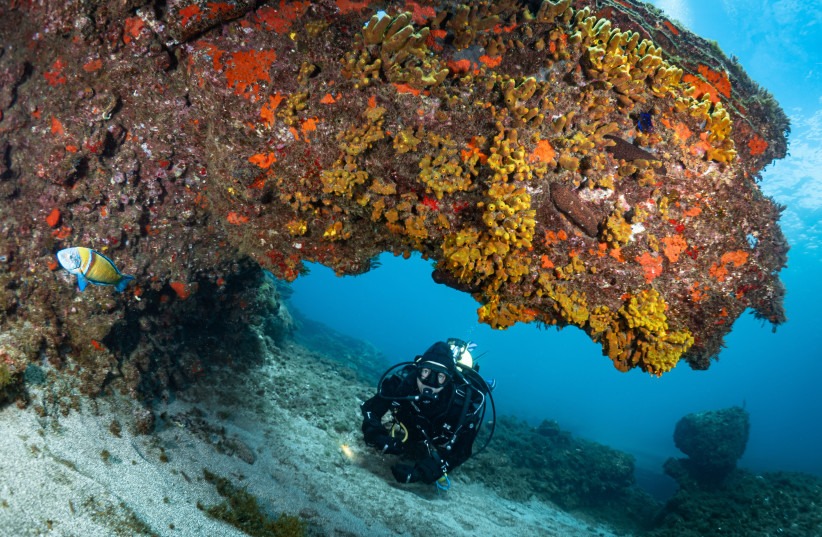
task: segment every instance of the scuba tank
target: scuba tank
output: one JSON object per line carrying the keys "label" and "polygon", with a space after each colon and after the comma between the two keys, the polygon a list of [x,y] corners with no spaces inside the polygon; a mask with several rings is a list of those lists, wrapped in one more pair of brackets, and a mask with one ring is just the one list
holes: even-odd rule
{"label": "scuba tank", "polygon": [[[452,349],[458,372],[466,383],[480,394],[483,399],[477,409],[480,414],[477,424],[477,435],[484,420],[487,407],[485,400],[487,399],[490,404],[492,412],[491,429],[488,437],[483,445],[472,455],[476,455],[486,449],[492,438],[495,430],[496,418],[495,406],[489,385],[479,374],[479,365],[470,352],[476,346],[457,338],[448,338],[447,343]],[[467,417],[466,412],[463,413],[462,421]],[[468,393],[465,400],[471,399]]]}

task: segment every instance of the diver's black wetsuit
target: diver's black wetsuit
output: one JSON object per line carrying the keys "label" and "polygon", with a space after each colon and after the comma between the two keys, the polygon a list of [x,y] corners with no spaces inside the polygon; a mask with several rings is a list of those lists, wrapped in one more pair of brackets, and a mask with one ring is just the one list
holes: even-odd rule
{"label": "diver's black wetsuit", "polygon": [[[422,397],[418,400],[401,399],[420,395],[416,380],[418,368],[410,364],[384,381],[380,393],[363,403],[361,408],[363,416],[362,430],[366,444],[391,454],[403,455],[418,461],[425,461],[424,468],[419,474],[402,480],[396,469],[392,469],[397,480],[433,482],[446,472],[462,464],[471,456],[473,443],[477,435],[478,409],[482,402],[482,395],[467,386],[449,382],[434,399]],[[404,425],[408,432],[408,440],[401,444],[405,432],[397,432],[393,439],[380,419],[390,410],[396,421]],[[432,468],[436,465],[442,470],[438,472]],[[471,399],[466,405],[466,393]]]}

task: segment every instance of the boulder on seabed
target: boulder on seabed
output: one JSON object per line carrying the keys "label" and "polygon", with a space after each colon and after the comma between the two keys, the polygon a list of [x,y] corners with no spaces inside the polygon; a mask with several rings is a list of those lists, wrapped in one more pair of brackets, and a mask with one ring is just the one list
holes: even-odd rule
{"label": "boulder on seabed", "polygon": [[737,462],[744,453],[749,435],[750,424],[748,411],[741,407],[732,407],[725,409],[688,414],[677,423],[674,434],[674,439],[676,447],[687,455],[687,459],[669,459],[664,466],[666,473],[678,481],[682,487],[694,481],[702,485],[721,482],[736,466]]}

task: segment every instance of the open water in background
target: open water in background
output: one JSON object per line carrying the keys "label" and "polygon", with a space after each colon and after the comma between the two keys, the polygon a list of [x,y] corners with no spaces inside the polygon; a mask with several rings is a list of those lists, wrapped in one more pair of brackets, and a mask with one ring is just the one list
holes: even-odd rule
{"label": "open water in background", "polygon": [[[564,430],[636,455],[638,467],[661,473],[664,460],[671,456],[685,456],[674,447],[673,433],[676,422],[687,413],[744,405],[751,415],[751,436],[740,466],[756,471],[793,470],[822,475],[822,397],[819,384],[822,374],[818,337],[819,314],[812,314],[819,298],[808,292],[789,292],[786,302],[789,321],[774,332],[747,313],[736,322],[718,361],[707,371],[692,371],[684,362],[659,379],[637,370],[621,374],[581,330],[571,327],[559,331],[553,328],[539,329],[533,325],[518,325],[500,332],[476,321],[477,303],[468,295],[434,283],[430,277],[432,264],[417,257],[406,260],[383,254],[380,267],[362,276],[338,278],[327,268],[312,264],[310,274],[295,281],[290,303],[308,317],[344,333],[370,342],[394,362],[409,361],[436,340],[458,337],[476,342],[482,376],[498,379],[494,395],[498,413],[515,415],[536,424],[545,419],[556,419]],[[809,271],[786,270],[782,273],[789,290],[813,287],[815,276]],[[791,265],[802,265],[791,256]]]}
{"label": "open water in background", "polygon": [[751,437],[740,466],[756,471],[793,470],[822,475],[822,292],[822,83],[822,0],[654,0],[677,24],[718,43],[728,56],[736,56],[752,78],[774,95],[791,119],[790,156],[770,166],[763,175],[762,190],[787,208],[781,222],[792,247],[788,267],[780,275],[787,288],[786,309],[789,321],[775,332],[746,313],[736,323],[718,360],[706,371],[691,371],[685,363],[658,379],[638,371],[619,373],[582,331],[574,328],[538,330],[535,326],[517,326],[498,332],[476,322],[476,304],[470,296],[436,284],[430,278],[431,264],[418,258],[407,260],[383,255],[381,267],[361,277],[336,278],[330,270],[312,265],[310,275],[294,281],[292,303],[306,315],[347,334],[369,341],[397,363],[423,352],[433,341],[455,336],[478,342],[483,375],[499,380],[494,396],[500,413],[520,416],[536,424],[543,419],[556,419],[565,430],[637,455],[638,466],[659,472],[666,457],[683,455],[673,445],[674,424],[687,413],[744,405],[751,415]]}

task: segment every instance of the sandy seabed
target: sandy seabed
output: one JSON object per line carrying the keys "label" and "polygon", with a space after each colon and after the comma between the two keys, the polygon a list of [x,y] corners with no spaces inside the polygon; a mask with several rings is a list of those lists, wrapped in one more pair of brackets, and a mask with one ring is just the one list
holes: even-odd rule
{"label": "sandy seabed", "polygon": [[308,535],[347,536],[420,536],[432,534],[478,536],[622,536],[597,523],[578,519],[550,504],[534,500],[522,503],[499,497],[480,483],[467,481],[456,469],[449,492],[438,492],[434,486],[396,484],[388,468],[393,461],[365,447],[359,436],[359,403],[374,391],[351,371],[301,347],[290,345],[275,349],[260,363],[243,372],[217,371],[169,401],[155,405],[156,427],[150,435],[133,434],[129,425],[141,408],[126,396],[107,396],[81,402],[81,411],[42,417],[31,409],[20,411],[13,404],[0,411],[0,536],[19,537],[43,535],[89,537],[123,535],[200,536],[243,536],[242,531],[211,517],[201,508],[223,502],[214,485],[205,479],[204,470],[226,478],[255,496],[268,515],[295,514],[308,522]]}

